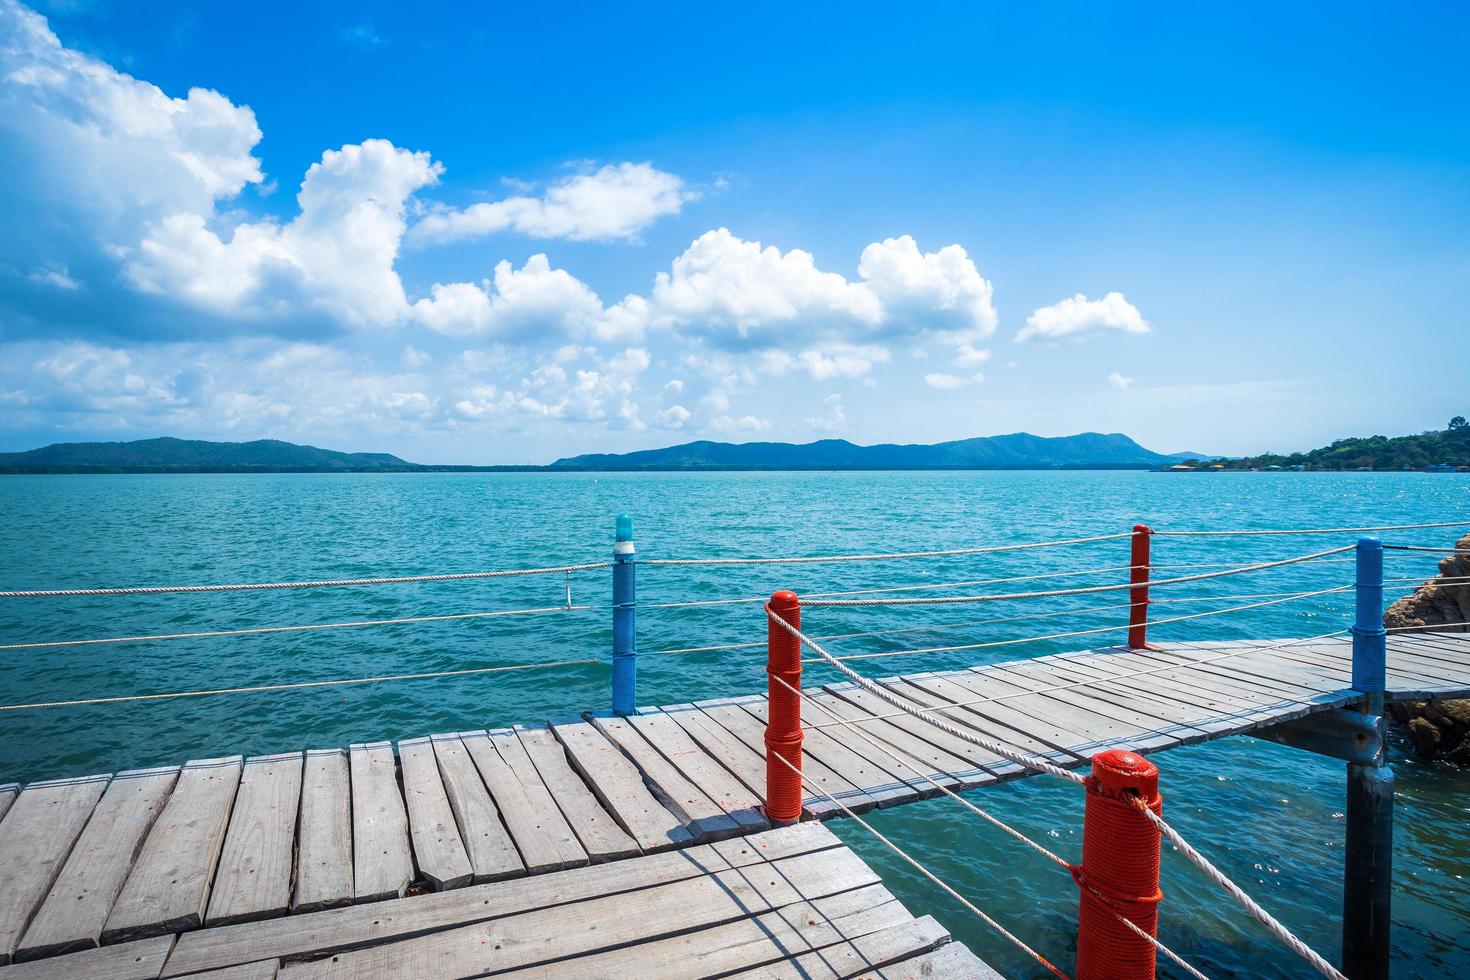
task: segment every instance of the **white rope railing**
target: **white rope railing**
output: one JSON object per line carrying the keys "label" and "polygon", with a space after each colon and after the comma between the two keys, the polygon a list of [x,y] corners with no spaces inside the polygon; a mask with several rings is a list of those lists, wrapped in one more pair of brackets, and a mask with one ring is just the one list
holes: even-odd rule
{"label": "white rope railing", "polygon": [[[973,603],[1072,596],[1127,590],[1138,587],[1134,582],[1066,589],[972,596],[900,598],[886,599],[803,599],[803,605],[817,607],[836,607],[917,605]],[[1283,559],[1240,566],[1227,570],[1153,580],[1144,584],[1151,588],[1208,580],[1308,562],[1352,550],[1354,546],[1345,546],[1320,552]]]}
{"label": "white rope railing", "polygon": [[1151,533],[1155,536],[1171,536],[1175,537],[1285,535],[1329,534],[1342,533],[1361,533],[1385,531],[1429,529],[1470,526],[1470,521],[1443,522],[1399,525],[1302,529],[1242,529],[1220,530],[1183,530],[1153,529]]}
{"label": "white rope railing", "polygon": [[238,629],[71,640],[32,642],[0,645],[0,651],[150,642],[155,641],[272,634],[350,628],[375,627],[433,622],[455,621],[586,610],[592,608],[586,605],[574,606],[562,606],[370,620],[351,621],[319,624],[245,628]]}
{"label": "white rope railing", "polygon": [[[975,698],[962,701],[946,701],[932,708],[937,711],[945,711],[1074,689],[1093,687],[1159,673],[1188,670],[1255,653],[1281,650],[1295,646],[1346,635],[1349,630],[1339,630],[1310,637],[1287,640],[1275,644],[1243,647],[1220,655],[1203,659],[1166,663],[1154,668],[1127,672],[1061,684],[1022,690],[1008,694]],[[873,720],[887,719],[900,716],[901,711],[868,716]],[[1153,655],[1159,651],[1137,651]],[[994,666],[1005,667],[1008,661]]]}
{"label": "white rope railing", "polygon": [[[905,758],[901,749],[889,739],[856,726],[861,720],[843,718],[829,706],[815,699],[807,692],[792,685],[779,676],[772,673],[771,678],[834,720],[830,725],[804,726],[808,728],[823,728],[835,725],[846,726],[890,760],[925,780],[938,791],[1021,843],[1064,869],[1071,877],[1074,866],[1059,855],[936,780],[931,772]],[[1110,899],[1094,886],[1084,880],[1074,878],[1075,882],[1095,896],[1124,925],[1198,980],[1209,980],[1205,975],[1117,910]]]}
{"label": "white rope railing", "polygon": [[839,808],[843,814],[857,823],[927,879],[940,888],[1002,936],[1034,959],[1051,973],[1063,980],[1072,980],[1069,976],[1046,958],[962,895],[946,882],[849,808],[846,804],[832,795],[824,788],[814,783],[797,767],[780,755],[772,753],[772,757],[777,759],[791,769],[807,787]]}
{"label": "white rope railing", "polygon": [[[1130,630],[1130,623],[1028,637],[937,647],[909,649],[846,655],[836,658],[843,661],[872,659],[984,649],[1028,643],[1066,639]],[[1278,598],[1227,608],[1146,621],[1142,624],[1145,628],[1235,613],[1301,599],[1342,592],[1352,587],[1336,587],[1330,589],[1291,594]],[[821,663],[824,661],[807,659],[802,663]]]}
{"label": "white rope railing", "polygon": [[0,599],[135,595],[153,595],[157,594],[254,591],[361,586],[392,584],[442,582],[567,573],[612,567],[610,561],[552,567],[392,577],[266,583],[71,589],[0,591]]}
{"label": "white rope railing", "polygon": [[[988,739],[962,732],[865,677],[845,665],[767,605],[766,610],[769,619],[790,633],[806,646],[871,694],[949,734],[953,735],[1026,767],[1076,783],[1085,783],[1085,777],[1038,758],[1011,749]],[[1250,898],[1232,881],[1210,863],[1171,827],[1164,832],[1181,852],[1237,900],[1275,935],[1325,975],[1340,980],[1346,979]],[[1163,829],[1169,826],[1150,812],[1150,817]]]}
{"label": "white rope railing", "polygon": [[574,659],[550,662],[379,676],[358,678],[286,683],[269,685],[133,695],[0,705],[0,712],[163,700],[223,695],[258,693],[302,689],[477,675],[593,664],[603,662],[595,659]]}
{"label": "white rope railing", "polygon": [[1119,532],[1109,534],[1048,541],[956,549],[882,553],[792,557],[744,557],[693,559],[652,559],[640,560],[639,565],[664,566],[669,567],[680,566],[772,565],[834,563],[975,555],[1084,544],[1130,537],[1132,532]]}

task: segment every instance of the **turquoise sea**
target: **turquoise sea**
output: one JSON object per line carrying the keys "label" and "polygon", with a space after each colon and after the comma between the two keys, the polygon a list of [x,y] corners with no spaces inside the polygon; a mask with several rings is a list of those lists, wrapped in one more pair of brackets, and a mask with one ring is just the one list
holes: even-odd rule
{"label": "turquoise sea", "polygon": [[[1217,474],[969,472],[903,473],[44,476],[0,478],[0,589],[75,588],[390,576],[583,563],[610,556],[614,515],[632,513],[641,558],[754,557],[959,548],[1125,531],[1140,520],[1160,529],[1318,527],[1470,520],[1470,477],[1426,474]],[[470,677],[155,702],[0,712],[0,782],[85,774],[238,752],[261,753],[505,724],[604,708],[609,701],[610,575],[604,569],[571,575],[572,612],[301,633],[7,651],[0,687],[3,704],[582,659],[590,664]],[[1167,816],[1296,932],[1335,960],[1339,941],[1343,765],[1242,736],[1158,755]],[[668,703],[764,689],[764,617],[757,602],[656,608],[656,604],[761,597],[780,587],[810,593],[995,579],[1127,565],[1127,540],[969,557],[833,565],[639,569],[639,702]],[[550,607],[565,604],[568,580],[550,576],[416,585],[212,594],[0,600],[0,644]],[[1470,772],[1414,759],[1396,735],[1395,976],[1470,976]],[[1070,877],[944,799],[877,812],[870,820],[1029,943],[1070,967],[1078,898]],[[930,627],[831,642],[834,652],[853,653],[973,643],[1121,624],[1124,610],[1081,611],[1126,600],[1114,595],[968,606],[807,610],[807,632],[829,634]],[[1184,862],[1166,853],[1161,937],[1212,976],[1314,976]],[[846,820],[832,827],[880,869],[890,887],[917,913],[930,912],[1005,974],[1035,977],[1039,968]],[[1343,593],[1155,628],[1157,640],[1310,636],[1348,625],[1351,600]],[[1080,849],[1081,802],[1074,788],[1039,777],[972,794],[979,803],[1075,860]],[[1154,560],[1159,566],[1231,563],[1301,554],[1353,541],[1349,536],[1155,539]],[[1337,559],[1175,588],[1173,598],[1301,591],[1351,582],[1351,563]],[[1088,638],[856,662],[870,675],[942,668],[1108,644],[1121,633]],[[1434,571],[1434,556],[1401,552],[1386,562],[1395,596]],[[1447,547],[1453,531],[1389,532],[1385,540]],[[1018,585],[1039,588],[1120,580],[1115,572]],[[1069,609],[1076,614],[977,626],[951,624]],[[1173,613],[1237,605],[1225,600],[1155,608]],[[751,647],[684,654],[657,651],[750,642]],[[808,684],[834,680],[827,669],[809,669]]]}

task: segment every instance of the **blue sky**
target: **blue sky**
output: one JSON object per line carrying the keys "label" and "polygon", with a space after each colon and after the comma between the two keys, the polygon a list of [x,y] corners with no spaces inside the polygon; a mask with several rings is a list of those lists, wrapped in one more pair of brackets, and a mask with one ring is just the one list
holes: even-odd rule
{"label": "blue sky", "polygon": [[542,462],[568,453],[639,448],[695,439],[926,441],[1007,432],[1124,431],[1159,451],[1247,452],[1307,448],[1346,434],[1417,432],[1463,412],[1470,245],[1470,73],[1462,46],[1470,20],[1461,6],[1080,4],[695,8],[457,4],[0,3],[0,448],[166,434],[223,439],[274,437],[433,462]]}

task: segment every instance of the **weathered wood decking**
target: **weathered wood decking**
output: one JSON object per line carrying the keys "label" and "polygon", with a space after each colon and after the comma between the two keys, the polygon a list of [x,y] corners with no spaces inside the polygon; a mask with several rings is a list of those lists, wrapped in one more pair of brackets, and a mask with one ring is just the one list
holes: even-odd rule
{"label": "weathered wood decking", "polygon": [[[638,868],[676,868],[740,850],[770,828],[760,811],[765,784],[763,695],[652,708],[634,717],[555,720],[548,725],[449,734],[333,750],[195,761],[184,765],[0,789],[0,961],[27,961],[0,973],[5,976],[168,976],[248,963],[268,977],[279,961],[369,945],[373,948],[285,968],[282,976],[457,976],[487,970],[563,975],[571,956],[587,960],[585,975],[644,974],[648,961],[595,944],[613,933],[681,976],[717,971],[697,958],[707,948],[666,934],[699,926],[744,949],[777,911],[799,900],[824,902],[814,922],[867,910],[842,904],[877,880],[813,895],[782,893],[736,918],[688,919],[683,892],[657,893],[673,918],[651,930],[638,907],[612,902],[600,933],[587,918],[565,920],[598,935],[593,945],[555,950],[536,944],[564,926],[521,916],[571,901],[593,903]],[[1118,744],[1149,752],[1262,728],[1354,701],[1347,641],[1334,639],[1268,649],[1269,641],[1174,645],[1143,651],[1103,649],[883,681],[916,702],[947,709],[948,717],[997,741],[1067,766],[1081,766],[1099,748]],[[935,794],[931,781],[964,789],[1026,774],[1015,765],[894,709],[849,683],[815,689],[805,712],[804,772],[809,780],[856,812]],[[1470,636],[1439,634],[1391,638],[1388,681],[1395,698],[1470,696]],[[489,937],[531,959],[480,959]],[[813,793],[806,807],[818,819],[840,812],[831,801]],[[836,719],[858,722],[884,745],[879,749]],[[716,892],[726,894],[724,871],[701,871]],[[637,887],[652,902],[659,870]],[[904,919],[904,936],[929,935]]]}

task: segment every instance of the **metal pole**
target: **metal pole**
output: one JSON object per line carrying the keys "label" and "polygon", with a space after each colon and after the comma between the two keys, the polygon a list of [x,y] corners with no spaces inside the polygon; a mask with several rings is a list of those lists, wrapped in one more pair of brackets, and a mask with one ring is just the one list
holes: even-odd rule
{"label": "metal pole", "polygon": [[1147,648],[1146,627],[1149,590],[1148,586],[1150,573],[1150,537],[1152,532],[1147,524],[1135,524],[1131,539],[1130,582],[1132,586],[1130,593],[1128,648],[1137,650]]}
{"label": "metal pole", "polygon": [[631,516],[624,514],[617,517],[612,571],[613,643],[612,673],[613,677],[612,708],[616,715],[628,715],[636,713],[636,565]]}
{"label": "metal pole", "polygon": [[1394,775],[1387,762],[1383,740],[1386,661],[1386,632],[1382,623],[1383,590],[1382,546],[1378,538],[1360,538],[1356,551],[1356,617],[1352,628],[1353,688],[1366,696],[1358,710],[1372,718],[1378,734],[1378,750],[1372,763],[1348,763],[1347,770],[1346,837],[1342,955],[1343,972],[1352,980],[1386,980],[1389,975],[1393,797]]}

